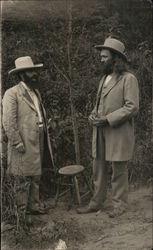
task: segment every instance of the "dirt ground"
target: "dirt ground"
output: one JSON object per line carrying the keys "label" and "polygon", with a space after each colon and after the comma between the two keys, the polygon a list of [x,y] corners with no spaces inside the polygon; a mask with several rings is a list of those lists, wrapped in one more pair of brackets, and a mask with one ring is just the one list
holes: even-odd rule
{"label": "dirt ground", "polygon": [[[56,208],[50,209],[48,215],[37,216],[33,216],[34,222],[34,226],[28,232],[21,234],[17,234],[15,229],[8,225],[5,225],[2,229],[2,250],[30,250],[28,249],[37,250],[55,250],[56,246],[58,245],[59,239],[63,240],[66,244],[68,250],[113,250],[111,249],[120,250],[151,250],[153,241],[152,230],[152,223],[153,219],[152,208],[152,199],[153,193],[151,187],[136,188],[130,187],[129,194],[129,211],[118,218],[109,219],[107,212],[110,210],[111,204],[111,193],[108,194],[108,198],[103,211],[99,211],[95,213],[80,215],[76,213],[76,209],[77,205],[74,205],[69,211],[68,209],[66,200],[60,200]],[[53,202],[52,198],[47,200],[47,205],[51,205]]]}

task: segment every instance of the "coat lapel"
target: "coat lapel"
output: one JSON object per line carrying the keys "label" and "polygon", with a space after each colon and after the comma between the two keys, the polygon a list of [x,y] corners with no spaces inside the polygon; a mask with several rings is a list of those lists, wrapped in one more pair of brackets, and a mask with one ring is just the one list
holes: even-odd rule
{"label": "coat lapel", "polygon": [[43,113],[44,118],[46,118],[46,112],[43,105],[42,100],[40,93],[38,89],[35,89],[35,92],[39,100],[39,101],[41,108],[41,109]]}
{"label": "coat lapel", "polygon": [[106,76],[103,76],[100,82],[97,95],[96,108],[97,112],[98,111],[99,101],[100,103],[101,94],[104,82],[106,78]]}
{"label": "coat lapel", "polygon": [[20,90],[20,94],[21,94],[24,101],[35,111],[36,111],[36,109],[32,99],[31,98],[27,90],[23,87],[22,83],[19,84]]}
{"label": "coat lapel", "polygon": [[112,77],[112,78],[109,82],[107,87],[105,88],[103,88],[103,96],[106,96],[115,85],[120,81],[121,77],[121,76],[114,75],[116,76]]}

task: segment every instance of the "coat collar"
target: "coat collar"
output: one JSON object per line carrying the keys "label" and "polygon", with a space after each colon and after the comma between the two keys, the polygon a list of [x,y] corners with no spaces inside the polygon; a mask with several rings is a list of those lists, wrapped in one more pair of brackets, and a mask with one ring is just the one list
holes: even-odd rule
{"label": "coat collar", "polygon": [[20,94],[22,95],[23,99],[33,110],[37,112],[34,104],[32,99],[29,94],[26,88],[24,87],[22,82],[19,83]]}
{"label": "coat collar", "polygon": [[122,76],[120,76],[122,75],[118,76],[114,74],[114,77],[113,75],[110,81],[109,80],[108,86],[104,89],[103,90],[103,85],[105,81],[106,77],[106,75],[103,76],[100,82],[97,96],[96,109],[98,113],[98,108],[101,96],[102,90],[103,92],[103,96],[106,96],[110,91],[120,80]]}
{"label": "coat collar", "polygon": [[[120,75],[114,74],[110,80],[107,86],[104,88],[103,88],[102,92],[103,90],[103,96],[106,96],[110,91],[120,80],[122,76]],[[101,85],[102,85],[102,88],[104,83],[104,82],[106,78],[106,76],[105,76]]]}

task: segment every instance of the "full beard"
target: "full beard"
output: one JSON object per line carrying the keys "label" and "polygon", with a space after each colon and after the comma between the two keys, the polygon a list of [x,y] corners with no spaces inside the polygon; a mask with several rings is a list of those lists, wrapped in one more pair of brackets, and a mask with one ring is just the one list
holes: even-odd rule
{"label": "full beard", "polygon": [[39,81],[38,77],[36,77],[30,78],[26,77],[25,81],[28,87],[32,89],[36,89],[39,88]]}
{"label": "full beard", "polygon": [[109,60],[108,61],[103,63],[102,66],[102,71],[104,75],[108,75],[112,73],[113,72],[114,64],[113,60],[111,59]]}

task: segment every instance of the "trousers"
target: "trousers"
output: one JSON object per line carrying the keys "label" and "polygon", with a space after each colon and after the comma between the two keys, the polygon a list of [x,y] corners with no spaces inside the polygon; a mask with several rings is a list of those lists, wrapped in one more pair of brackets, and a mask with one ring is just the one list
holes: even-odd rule
{"label": "trousers", "polygon": [[39,207],[39,189],[40,179],[40,175],[36,176],[32,176],[16,177],[16,182],[15,180],[16,186],[16,195],[17,195],[16,199],[17,203],[17,207],[21,210],[26,212],[28,209],[28,211],[33,210],[37,210]]}
{"label": "trousers", "polygon": [[[15,187],[16,193],[17,207],[26,212],[28,210],[35,210],[39,209],[40,204],[39,197],[39,188],[41,175],[36,175],[34,176],[16,176],[15,179]],[[44,132],[43,127],[40,127],[39,130],[39,138],[40,150],[40,154],[41,162],[43,161],[44,145]]]}
{"label": "trousers", "polygon": [[[128,171],[127,167],[128,161],[123,161],[125,162],[112,162],[112,170],[113,170],[111,182],[112,188],[112,200],[114,208],[121,208],[126,209],[128,204]],[[94,190],[94,194],[90,202],[90,206],[101,207],[103,204],[107,197],[108,179],[108,168],[107,163],[106,161],[101,159],[99,161],[98,159],[94,159],[93,164],[93,174]]]}

